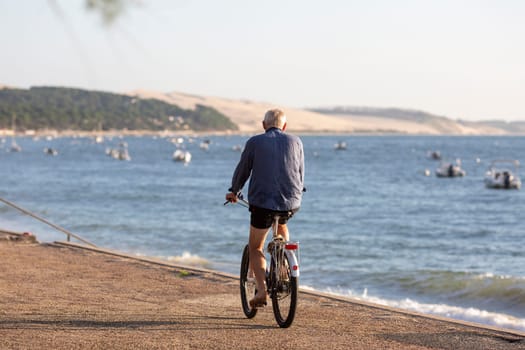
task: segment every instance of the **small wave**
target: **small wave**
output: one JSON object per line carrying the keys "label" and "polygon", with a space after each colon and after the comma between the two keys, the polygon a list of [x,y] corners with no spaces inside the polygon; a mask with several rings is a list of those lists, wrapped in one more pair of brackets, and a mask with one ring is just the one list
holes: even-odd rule
{"label": "small wave", "polygon": [[511,313],[518,317],[523,317],[525,308],[525,278],[520,276],[500,275],[489,273],[480,273],[449,271],[441,271],[422,270],[408,273],[391,274],[383,277],[389,280],[389,284],[395,284],[404,292],[400,294],[408,297],[443,302],[447,304],[459,304],[465,306],[479,307],[486,309]]}
{"label": "small wave", "polygon": [[181,256],[170,256],[166,258],[165,259],[171,262],[178,263],[190,266],[203,267],[207,268],[211,265],[209,261],[208,260],[197,255],[192,254],[189,252],[185,251]]}
{"label": "small wave", "polygon": [[[442,316],[454,319],[472,322],[504,328],[525,331],[525,318],[520,318],[510,315],[502,313],[488,311],[472,307],[468,308],[444,304],[422,303],[408,298],[401,300],[391,300],[368,295],[367,288],[360,294],[353,291],[348,291],[334,290],[330,288],[324,292],[336,295],[338,295],[386,306],[427,314]],[[315,289],[310,287],[305,286],[301,288],[315,291]]]}
{"label": "small wave", "polygon": [[444,304],[430,304],[422,303],[409,299],[398,301],[394,301],[377,298],[369,297],[366,300],[376,303],[403,309],[410,310],[427,314],[431,314],[438,315],[461,320],[474,322],[506,328],[520,330],[525,330],[525,319],[515,317],[511,315],[483,310],[471,307],[467,308]]}
{"label": "small wave", "polygon": [[179,256],[159,256],[149,255],[141,253],[134,253],[135,256],[140,257],[151,257],[162,260],[166,260],[177,264],[195,267],[210,268],[211,264],[208,260],[197,255],[192,254],[186,251]]}

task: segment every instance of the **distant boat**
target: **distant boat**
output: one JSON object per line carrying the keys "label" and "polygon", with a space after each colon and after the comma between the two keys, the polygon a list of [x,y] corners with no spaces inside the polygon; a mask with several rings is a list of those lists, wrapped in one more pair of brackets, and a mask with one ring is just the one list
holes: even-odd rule
{"label": "distant boat", "polygon": [[427,158],[435,160],[441,160],[442,158],[442,156],[440,152],[438,151],[428,151],[427,154]]}
{"label": "distant boat", "polygon": [[44,148],[44,153],[48,155],[55,156],[59,153],[58,152],[56,149],[50,148]]}
{"label": "distant boat", "polygon": [[173,138],[169,141],[174,144],[179,145],[184,143],[184,138],[180,137],[175,137],[177,138]]}
{"label": "distant boat", "polygon": [[484,178],[484,182],[487,188],[500,189],[521,189],[521,180],[518,174],[519,162],[518,160],[493,160],[486,173]]}
{"label": "distant boat", "polygon": [[204,150],[208,150],[209,148],[210,143],[211,145],[211,140],[207,139],[205,140],[200,143],[200,148]]}
{"label": "distant boat", "polygon": [[439,168],[438,167],[435,171],[437,177],[462,177],[466,175],[466,171],[461,168],[461,161],[457,159],[456,163],[452,163],[442,162]]}
{"label": "distant boat", "polygon": [[22,149],[16,142],[14,135],[16,135],[16,116],[14,113],[12,116],[12,127],[13,135],[11,143],[10,152],[21,152],[22,150]]}
{"label": "distant boat", "polygon": [[347,148],[347,143],[344,141],[340,141],[338,142],[334,145],[334,149],[337,150],[346,150]]}
{"label": "distant boat", "polygon": [[192,158],[192,156],[190,152],[178,149],[173,153],[172,159],[173,158],[174,161],[183,162],[186,164],[190,162]]}
{"label": "distant boat", "polygon": [[10,152],[21,152],[22,150],[22,149],[16,142],[14,138],[13,138],[11,143]]}
{"label": "distant boat", "polygon": [[131,160],[127,147],[127,143],[123,142],[121,142],[118,148],[108,149],[106,150],[106,154],[111,157],[118,160],[124,160],[128,161]]}

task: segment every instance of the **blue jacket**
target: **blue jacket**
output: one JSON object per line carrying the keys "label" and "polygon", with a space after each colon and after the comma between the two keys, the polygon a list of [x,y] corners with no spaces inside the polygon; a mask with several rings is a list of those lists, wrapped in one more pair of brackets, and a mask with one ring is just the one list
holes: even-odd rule
{"label": "blue jacket", "polygon": [[267,209],[279,211],[285,211],[300,208],[304,187],[304,154],[302,142],[299,137],[285,133],[277,128],[269,128],[266,132],[252,137],[247,141],[239,162],[234,172],[230,191],[236,193],[240,191],[249,178],[248,200],[251,205]]}

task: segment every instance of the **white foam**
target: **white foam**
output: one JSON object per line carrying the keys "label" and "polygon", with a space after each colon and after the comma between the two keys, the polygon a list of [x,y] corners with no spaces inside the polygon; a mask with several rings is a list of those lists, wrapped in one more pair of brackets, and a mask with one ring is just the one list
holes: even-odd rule
{"label": "white foam", "polygon": [[170,256],[166,258],[168,261],[183,264],[185,265],[196,266],[206,267],[210,265],[210,262],[204,258],[201,257],[197,255],[192,254],[189,252],[185,251],[181,256]]}
{"label": "white foam", "polygon": [[481,280],[489,279],[508,280],[510,279],[515,280],[525,280],[525,277],[508,275],[496,275],[490,272],[487,272],[474,276],[474,279]]}
{"label": "white foam", "polygon": [[[179,256],[152,256],[155,258],[172,262],[183,265],[198,267],[203,267],[207,268],[211,265],[208,260],[199,256],[186,251]],[[139,257],[144,257],[151,256],[139,252],[134,254]]]}
{"label": "white foam", "polygon": [[[437,315],[455,319],[510,329],[525,331],[525,318],[518,318],[511,315],[483,310],[471,307],[467,308],[443,304],[428,304],[419,302],[408,298],[401,300],[391,300],[367,295],[369,294],[366,288],[359,294],[352,291],[335,291],[327,288],[326,292],[336,295],[344,296],[373,303],[426,314]],[[316,289],[302,285],[301,288],[312,290]]]}

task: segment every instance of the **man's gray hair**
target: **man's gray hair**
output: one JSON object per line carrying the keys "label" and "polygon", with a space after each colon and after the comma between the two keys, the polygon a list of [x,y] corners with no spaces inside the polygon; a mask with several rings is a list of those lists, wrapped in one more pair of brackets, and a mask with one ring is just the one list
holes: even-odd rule
{"label": "man's gray hair", "polygon": [[264,118],[264,122],[267,128],[272,127],[276,127],[282,129],[284,126],[286,122],[286,116],[282,110],[278,109],[272,109],[267,111]]}

